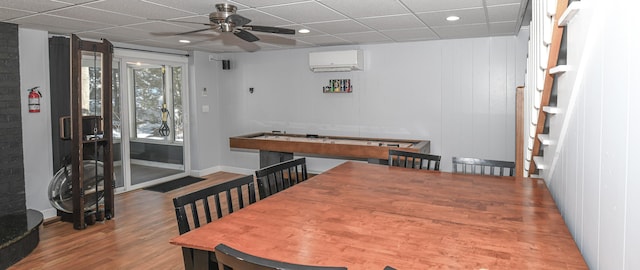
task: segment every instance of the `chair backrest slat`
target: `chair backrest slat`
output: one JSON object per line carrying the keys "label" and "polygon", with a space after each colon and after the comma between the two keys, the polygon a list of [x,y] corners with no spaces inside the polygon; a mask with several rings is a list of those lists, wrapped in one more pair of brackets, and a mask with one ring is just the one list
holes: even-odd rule
{"label": "chair backrest slat", "polygon": [[[250,204],[256,202],[254,179],[252,175],[248,175],[236,179],[199,190],[173,199],[173,201],[176,213],[180,234],[186,233],[192,229],[197,228],[201,226],[201,216],[205,217],[207,223],[212,221],[214,216],[221,219],[225,214],[221,206],[220,193],[226,193],[227,209],[228,213],[233,213],[233,197],[230,192],[233,189],[239,189],[238,195],[236,199],[244,202],[242,190],[244,188],[248,190],[247,198]],[[190,208],[192,224],[189,223],[189,219],[185,210],[186,205]],[[245,207],[245,203],[239,203],[239,209]],[[210,198],[215,206],[210,205]],[[203,208],[199,208],[199,203]],[[215,214],[212,212],[215,208]]]}
{"label": "chair backrest slat", "polygon": [[306,166],[306,158],[299,158],[297,159],[289,160],[265,167],[254,172],[257,179],[259,195],[262,200],[267,197],[308,179],[308,176]]}
{"label": "chair backrest slat", "polygon": [[232,248],[223,244],[220,244],[215,247],[215,252],[218,263],[218,269],[240,269],[263,270],[275,270],[279,269],[298,270],[347,270],[347,267],[321,266],[316,266],[296,264],[273,260],[252,255]]}
{"label": "chair backrest slat", "polygon": [[406,168],[410,168],[432,170],[439,170],[441,156],[421,153],[404,151],[400,150],[390,149],[388,157],[388,164],[391,166],[397,166]]}
{"label": "chair backrest slat", "polygon": [[515,162],[507,161],[495,160],[491,160],[474,158],[456,157],[452,157],[453,173],[475,174],[490,175],[494,175],[505,176],[507,172],[509,176],[513,176],[515,171]]}

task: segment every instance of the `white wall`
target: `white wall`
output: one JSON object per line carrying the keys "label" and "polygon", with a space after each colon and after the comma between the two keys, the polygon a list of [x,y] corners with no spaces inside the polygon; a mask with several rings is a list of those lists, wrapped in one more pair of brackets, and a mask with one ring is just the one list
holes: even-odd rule
{"label": "white wall", "polygon": [[[280,130],[290,133],[374,137],[408,139],[425,139],[431,141],[431,153],[442,155],[441,170],[451,170],[451,156],[464,156],[506,160],[515,160],[515,87],[523,83],[528,31],[518,37],[499,37],[355,46],[228,54],[233,68],[220,77],[220,113],[223,117],[221,129],[222,165],[256,170],[259,163],[257,152],[229,150],[228,137],[262,131]],[[361,48],[365,55],[365,71],[327,73],[312,73],[308,67],[308,53],[312,51]],[[322,88],[331,79],[350,79],[354,87],[353,93],[322,93]],[[323,171],[338,164],[342,160],[312,158],[308,160],[310,171]],[[248,93],[251,86],[256,90],[253,94]]]}
{"label": "white wall", "polygon": [[556,202],[590,269],[640,269],[640,196],[640,166],[640,144],[637,140],[640,136],[640,109],[634,102],[640,102],[639,84],[640,39],[636,33],[639,24],[635,15],[639,5],[636,1],[607,1],[581,0],[583,8],[567,27],[568,65],[573,69],[558,78],[558,106],[566,113],[550,117],[550,136],[557,139],[557,145],[545,150],[545,163],[553,165],[544,175]]}
{"label": "white wall", "polygon": [[[209,55],[212,55],[216,60],[220,56],[201,52],[192,52],[189,59],[190,93],[190,112],[189,116],[191,135],[191,162],[192,174],[199,175],[205,175],[220,170],[220,143],[219,139],[220,115],[218,104],[223,102],[219,99],[219,88],[218,83],[221,70],[221,61],[209,61]],[[205,111],[208,106],[208,112]]]}
{"label": "white wall", "polygon": [[[52,150],[50,112],[49,65],[48,42],[48,32],[19,28],[19,47],[21,88],[22,92],[21,97],[23,142],[26,204],[27,208],[41,211],[47,217],[55,216],[55,211],[51,206],[48,199],[48,186],[52,176]],[[40,92],[42,93],[40,113],[28,113],[27,89],[40,85]]]}

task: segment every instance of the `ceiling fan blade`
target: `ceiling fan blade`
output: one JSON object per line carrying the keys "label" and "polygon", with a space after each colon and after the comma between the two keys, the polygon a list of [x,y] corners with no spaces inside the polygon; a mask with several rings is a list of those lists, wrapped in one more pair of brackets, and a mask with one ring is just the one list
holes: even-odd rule
{"label": "ceiling fan blade", "polygon": [[254,42],[259,40],[259,38],[245,30],[240,29],[236,32],[234,32],[234,35],[246,41],[250,42]]}
{"label": "ceiling fan blade", "polygon": [[230,14],[225,20],[225,22],[229,23],[233,23],[236,26],[242,26],[246,24],[251,22],[251,20],[240,15],[236,14]]}
{"label": "ceiling fan blade", "polygon": [[246,31],[247,30],[272,33],[281,34],[288,34],[293,35],[295,34],[295,30],[291,29],[275,27],[266,26],[252,25],[246,25],[243,27]]}

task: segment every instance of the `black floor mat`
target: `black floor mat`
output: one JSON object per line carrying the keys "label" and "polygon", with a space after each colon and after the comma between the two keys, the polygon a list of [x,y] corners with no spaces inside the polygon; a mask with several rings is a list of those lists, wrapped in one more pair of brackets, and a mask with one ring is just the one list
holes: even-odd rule
{"label": "black floor mat", "polygon": [[198,182],[204,180],[204,178],[190,176],[186,176],[186,177],[181,178],[167,182],[144,188],[144,190],[148,190],[153,191],[165,193],[166,192],[179,188]]}

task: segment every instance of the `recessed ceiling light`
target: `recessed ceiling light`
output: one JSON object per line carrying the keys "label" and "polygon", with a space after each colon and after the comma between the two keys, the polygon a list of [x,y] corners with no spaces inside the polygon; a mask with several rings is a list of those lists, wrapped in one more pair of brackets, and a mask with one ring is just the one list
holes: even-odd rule
{"label": "recessed ceiling light", "polygon": [[448,17],[445,19],[448,21],[457,21],[461,18],[460,17],[453,15]]}
{"label": "recessed ceiling light", "polygon": [[306,29],[302,28],[304,29],[299,29],[298,32],[303,34],[310,33],[310,30],[308,29]]}
{"label": "recessed ceiling light", "polygon": [[192,41],[188,40],[183,39],[178,41],[181,43],[183,43],[187,44],[191,42]]}

